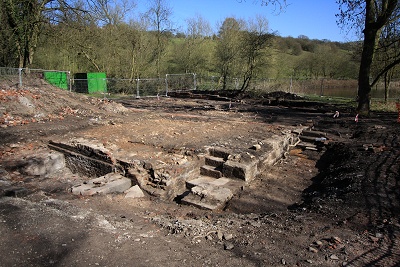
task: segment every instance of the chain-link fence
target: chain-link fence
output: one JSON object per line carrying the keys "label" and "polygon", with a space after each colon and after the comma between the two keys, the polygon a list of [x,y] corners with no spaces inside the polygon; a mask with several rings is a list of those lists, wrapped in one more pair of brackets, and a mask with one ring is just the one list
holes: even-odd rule
{"label": "chain-link fence", "polygon": [[[130,79],[110,78],[102,79],[98,79],[98,85],[102,82],[105,83],[104,87],[98,86],[97,92],[112,94],[129,95],[137,98],[144,97],[167,96],[169,92],[195,90],[196,88],[196,74],[166,74],[165,78],[152,78]],[[86,84],[94,83],[94,79],[73,79],[72,84],[73,91],[82,92],[79,88],[84,88]]]}
{"label": "chain-link fence", "polygon": [[0,81],[3,87],[8,88],[40,87],[45,83],[49,83],[55,86],[59,87],[63,89],[70,89],[69,79],[70,81],[70,75],[69,71],[49,70],[38,69],[20,68],[12,68],[0,67]]}
{"label": "chain-link fence", "polygon": [[[128,79],[106,78],[105,73],[101,76],[94,76],[95,78],[80,79],[78,76],[74,77],[67,71],[13,68],[8,68],[0,67],[0,82],[3,88],[20,88],[32,86],[38,87],[48,83],[66,90],[84,93],[119,94],[133,96],[137,98],[142,97],[168,96],[168,92],[199,90],[211,91],[224,89],[223,78],[216,76],[209,76],[197,75],[192,73],[184,74],[167,74],[162,78]],[[356,80],[342,80],[322,78],[318,79],[300,79],[284,78],[282,79],[252,79],[247,87],[246,91],[256,94],[263,94],[275,91],[283,91],[303,95],[311,95],[356,98],[358,85]],[[400,99],[400,80],[393,80],[390,84],[388,95],[389,99]],[[243,81],[239,78],[235,78],[227,77],[226,82],[225,90],[240,90]],[[380,82],[372,89],[371,94],[373,98],[383,99],[385,96],[384,83]]]}

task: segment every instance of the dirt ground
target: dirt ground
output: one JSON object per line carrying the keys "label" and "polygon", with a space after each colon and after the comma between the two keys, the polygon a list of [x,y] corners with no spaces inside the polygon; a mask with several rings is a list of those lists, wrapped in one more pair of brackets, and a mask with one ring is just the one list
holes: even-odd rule
{"label": "dirt ground", "polygon": [[[357,123],[352,108],[311,102],[289,94],[277,93],[255,99],[244,98],[239,101],[208,100],[204,98],[158,98],[138,99],[126,98],[114,101],[92,98],[56,89],[43,83],[40,87],[17,90],[0,87],[0,249],[0,266],[342,266],[400,266],[400,141],[398,135],[400,128],[396,113],[375,113],[367,118],[360,117]],[[25,175],[20,168],[29,157],[49,151],[48,144],[50,140],[68,140],[83,138],[97,141],[113,151],[124,150],[139,158],[161,157],[165,155],[187,155],[199,153],[207,145],[247,147],[271,134],[277,134],[289,131],[302,125],[327,134],[327,140],[315,151],[292,146],[282,159],[243,188],[222,211],[207,211],[150,196],[137,199],[127,199],[121,194],[90,196],[76,196],[69,193],[68,188],[88,178],[65,170],[42,176]],[[341,112],[338,118],[333,117],[336,111]]]}

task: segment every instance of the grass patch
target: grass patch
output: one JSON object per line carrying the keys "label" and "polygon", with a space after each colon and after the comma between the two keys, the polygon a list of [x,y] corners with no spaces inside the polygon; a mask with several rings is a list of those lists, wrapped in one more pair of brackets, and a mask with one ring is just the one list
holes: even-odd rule
{"label": "grass patch", "polygon": [[322,103],[331,104],[346,105],[350,107],[356,107],[356,102],[353,98],[337,97],[326,96],[312,95],[305,95],[304,97],[305,99],[313,101]]}
{"label": "grass patch", "polygon": [[398,102],[399,101],[391,100],[386,102],[382,100],[372,99],[371,104],[371,111],[386,112],[396,112],[398,111],[396,107],[396,102]]}

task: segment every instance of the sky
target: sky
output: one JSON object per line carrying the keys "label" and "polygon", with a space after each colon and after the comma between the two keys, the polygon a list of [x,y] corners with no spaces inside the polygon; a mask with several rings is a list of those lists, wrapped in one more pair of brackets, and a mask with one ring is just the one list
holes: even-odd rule
{"label": "sky", "polygon": [[[224,19],[228,17],[233,17],[246,20],[257,15],[262,15],[266,17],[269,23],[270,32],[276,32],[279,36],[286,37],[290,36],[296,38],[301,35],[304,35],[311,39],[327,40],[343,42],[352,41],[358,39],[353,35],[345,32],[336,23],[336,19],[335,14],[339,12],[339,7],[335,0],[287,0],[288,5],[285,11],[279,13],[273,6],[261,6],[261,0],[169,0],[168,2],[173,13],[170,19],[184,32],[185,19],[193,18],[197,15],[201,15],[204,19],[208,21],[215,31]],[[141,3],[144,1],[139,1],[138,8],[142,9],[147,7]]]}

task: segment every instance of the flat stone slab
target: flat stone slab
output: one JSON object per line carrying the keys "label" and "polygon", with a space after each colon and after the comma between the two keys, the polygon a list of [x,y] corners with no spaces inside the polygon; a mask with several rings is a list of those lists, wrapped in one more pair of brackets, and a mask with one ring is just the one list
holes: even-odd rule
{"label": "flat stone slab", "polygon": [[211,183],[215,180],[217,180],[218,179],[206,176],[202,176],[198,178],[192,180],[186,181],[186,186],[189,190],[190,189],[194,187],[202,184]]}
{"label": "flat stone slab", "polygon": [[232,198],[233,194],[231,190],[227,188],[213,185],[211,184],[202,184],[191,189],[192,193],[201,197],[204,198],[204,197],[209,198],[215,200],[219,202],[225,202]]}
{"label": "flat stone slab", "polygon": [[186,185],[189,190],[190,189],[196,186],[198,186],[208,184],[216,186],[223,186],[233,181],[234,180],[225,177],[219,178],[214,178],[206,176],[202,176],[200,177],[186,182]]}
{"label": "flat stone slab", "polygon": [[121,193],[129,189],[132,184],[130,179],[123,176],[117,173],[110,173],[103,176],[90,180],[89,181],[71,188],[71,192],[76,195],[89,195],[104,194],[117,193]]}
{"label": "flat stone slab", "polygon": [[141,198],[145,197],[145,195],[141,189],[138,185],[134,185],[136,186],[133,186],[124,192],[126,193],[125,198]]}

